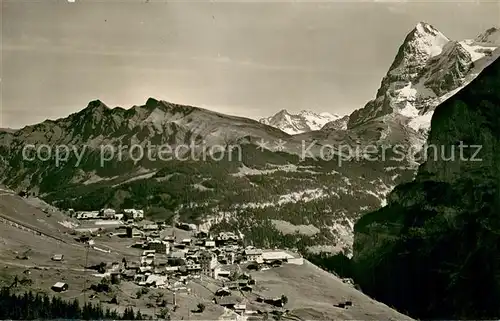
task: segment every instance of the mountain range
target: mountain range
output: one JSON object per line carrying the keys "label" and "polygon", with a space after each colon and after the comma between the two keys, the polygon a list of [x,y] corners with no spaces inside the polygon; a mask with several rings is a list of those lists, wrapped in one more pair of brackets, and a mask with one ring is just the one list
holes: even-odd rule
{"label": "mountain range", "polygon": [[[287,110],[283,109],[271,117],[259,119],[261,123],[275,127],[291,135],[312,131],[319,130],[326,124],[343,118],[335,114],[335,115],[325,112],[319,114],[309,111],[303,110],[296,114],[290,114]],[[345,122],[341,129],[346,129],[347,122]]]}
{"label": "mountain range", "polygon": [[[456,93],[473,79],[498,56],[497,29],[489,29],[475,40],[451,41],[430,24],[419,23],[405,38],[374,99],[348,116],[303,112],[293,115],[284,110],[273,116],[259,121],[227,115],[196,107],[176,104],[151,98],[142,106],[108,108],[100,99],[90,102],[86,108],[65,118],[50,120],[14,131],[0,131],[0,171],[3,184],[35,193],[58,207],[89,210],[110,206],[118,209],[136,207],[144,208],[150,219],[170,220],[175,217],[216,230],[231,230],[244,234],[251,243],[264,246],[289,246],[311,251],[352,251],[354,224],[359,217],[386,204],[386,196],[397,184],[411,181],[421,161],[415,160],[413,152],[400,159],[379,156],[396,146],[406,148],[424,145],[430,120],[436,105]],[[27,160],[23,154],[27,145],[50,146],[52,151],[61,146],[72,146],[67,159],[57,164],[54,152],[41,159]],[[163,160],[155,148],[147,157],[139,157],[130,150],[131,145],[143,150],[165,145],[179,152],[175,159]],[[102,162],[103,145],[113,149],[113,155]]]}

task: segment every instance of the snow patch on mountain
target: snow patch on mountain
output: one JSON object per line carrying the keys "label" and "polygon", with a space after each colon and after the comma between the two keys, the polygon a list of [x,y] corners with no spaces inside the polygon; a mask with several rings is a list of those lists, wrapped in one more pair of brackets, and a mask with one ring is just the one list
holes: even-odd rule
{"label": "snow patch on mountain", "polygon": [[317,113],[310,111],[303,110],[296,114],[292,114],[284,109],[271,117],[263,118],[259,120],[262,123],[279,129],[289,134],[293,135],[321,129],[324,125],[330,122],[341,118],[341,116],[328,113],[328,112]]}

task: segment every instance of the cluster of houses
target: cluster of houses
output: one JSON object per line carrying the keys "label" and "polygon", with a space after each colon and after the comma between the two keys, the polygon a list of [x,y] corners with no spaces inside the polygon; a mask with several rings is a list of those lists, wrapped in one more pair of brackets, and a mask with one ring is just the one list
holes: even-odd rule
{"label": "cluster of houses", "polygon": [[[141,253],[136,260],[117,262],[106,264],[106,268],[98,274],[110,276],[112,283],[121,280],[133,282],[140,286],[169,289],[175,293],[179,291],[189,292],[188,283],[194,279],[208,278],[221,281],[222,286],[214,293],[214,303],[238,312],[246,309],[240,298],[233,296],[233,292],[254,292],[255,282],[249,274],[241,273],[235,278],[235,267],[239,268],[243,265],[249,270],[258,270],[269,269],[286,264],[303,265],[303,258],[294,253],[283,250],[266,250],[244,245],[242,237],[230,232],[222,232],[212,236],[208,231],[198,230],[197,225],[185,223],[177,223],[175,227],[191,233],[181,233],[190,236],[183,238],[177,238],[173,232],[167,235],[164,229],[168,227],[162,223],[137,222],[143,219],[143,211],[134,209],[124,210],[122,214],[116,214],[115,210],[105,209],[98,212],[78,212],[76,217],[83,220],[105,218],[123,221],[115,230],[126,230],[118,234],[122,237],[135,240],[133,247],[140,249]],[[262,299],[268,303],[279,307],[279,298],[274,299]],[[55,261],[63,258],[55,257]],[[91,241],[88,238],[82,241]]]}
{"label": "cluster of houses", "polygon": [[144,219],[144,211],[135,209],[124,209],[121,213],[117,213],[117,211],[113,209],[108,208],[104,208],[99,211],[81,211],[75,213],[77,219],[80,220],[104,219],[107,220],[122,220],[125,218],[128,220],[136,221]]}
{"label": "cluster of houses", "polygon": [[235,233],[225,232],[220,233],[215,237],[210,236],[208,232],[202,231],[197,232],[193,238],[176,239],[174,235],[170,235],[160,238],[158,232],[150,227],[143,228],[127,227],[127,237],[141,237],[139,241],[135,242],[134,247],[142,249],[142,256],[135,262],[128,262],[123,268],[125,277],[143,286],[167,286],[167,280],[172,279],[182,281],[192,278],[199,278],[206,276],[215,279],[228,279],[231,273],[223,267],[225,266],[244,263],[249,263],[250,268],[260,269],[284,263],[302,264],[293,261],[302,260],[287,253],[280,251],[262,251],[251,247],[243,248],[241,240]]}

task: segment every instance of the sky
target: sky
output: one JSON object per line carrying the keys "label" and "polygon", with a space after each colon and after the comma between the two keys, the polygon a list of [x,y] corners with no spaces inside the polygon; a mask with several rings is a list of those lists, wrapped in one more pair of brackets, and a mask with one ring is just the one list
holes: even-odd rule
{"label": "sky", "polygon": [[229,114],[253,118],[269,116],[283,109],[293,112],[308,110],[344,115],[364,106],[366,102],[372,99],[407,33],[420,21],[428,22],[453,40],[473,38],[491,27],[500,25],[500,1],[395,1],[298,1],[236,1],[93,0],[2,0],[0,81],[1,88],[0,127],[18,128],[45,120],[63,117],[86,107],[89,101],[100,99],[110,107],[120,106],[126,108],[144,104],[149,97],[206,108]]}

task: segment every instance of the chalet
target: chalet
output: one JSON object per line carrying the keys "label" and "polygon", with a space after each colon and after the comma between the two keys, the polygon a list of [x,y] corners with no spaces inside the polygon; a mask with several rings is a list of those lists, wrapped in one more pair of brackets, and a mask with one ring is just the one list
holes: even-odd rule
{"label": "chalet", "polygon": [[133,261],[135,262],[128,262],[126,266],[126,269],[129,270],[138,270],[140,268],[140,264],[141,263]]}
{"label": "chalet", "polygon": [[141,257],[141,265],[151,266],[153,265],[155,260],[154,256],[152,257],[147,256],[145,257]]}
{"label": "chalet", "polygon": [[149,233],[149,237],[154,238],[158,238],[160,237],[160,233],[158,231],[154,231],[154,232]]}
{"label": "chalet", "polygon": [[170,247],[168,243],[163,241],[158,240],[154,240],[147,243],[147,248],[150,250],[154,250],[157,252],[155,253],[167,254],[169,253]]}
{"label": "chalet", "polygon": [[124,209],[123,212],[128,218],[131,218],[135,220],[142,220],[144,217],[144,212],[143,210],[129,209]]}
{"label": "chalet", "polygon": [[113,262],[111,265],[111,270],[115,271],[120,270],[121,266],[122,265],[118,262]]}
{"label": "chalet", "polygon": [[174,242],[173,245],[174,248],[180,249],[184,249],[188,246],[186,244],[182,243],[178,243]]}
{"label": "chalet", "polygon": [[113,219],[118,220],[122,220],[124,218],[124,214],[115,214],[113,217]]}
{"label": "chalet", "polygon": [[168,258],[180,259],[184,259],[186,255],[187,254],[181,251],[173,251],[175,252],[171,252],[168,254]]}
{"label": "chalet", "polygon": [[76,218],[80,220],[93,219],[94,219],[98,218],[99,214],[99,212],[97,211],[90,211],[92,212],[86,211],[76,212]]}
{"label": "chalet", "polygon": [[131,281],[132,280],[134,280],[136,273],[136,271],[134,270],[126,270],[126,271],[122,273],[122,275],[123,279]]}
{"label": "chalet", "polygon": [[230,271],[221,270],[220,268],[216,268],[214,272],[214,277],[215,279],[228,278],[230,277],[231,273]]}
{"label": "chalet", "polygon": [[170,252],[168,256],[168,261],[170,265],[175,266],[184,265],[185,263],[185,253],[183,252],[178,251],[174,252]]}
{"label": "chalet", "polygon": [[140,238],[144,236],[145,235],[144,232],[141,231],[137,229],[130,226],[127,226],[126,229],[126,234],[128,238]]}
{"label": "chalet", "polygon": [[142,274],[149,272],[153,271],[152,270],[152,267],[150,266],[142,266],[139,268],[139,272]]}
{"label": "chalet", "polygon": [[285,303],[282,296],[281,298],[270,298],[264,299],[264,302],[270,305],[272,305],[276,307],[282,307],[286,304]]}
{"label": "chalet", "polygon": [[233,244],[237,243],[239,241],[239,237],[234,234],[235,233],[227,232],[221,232],[215,239],[216,243],[218,246],[222,245]]}
{"label": "chalet", "polygon": [[90,238],[88,235],[82,235],[79,237],[75,238],[75,240],[82,243],[86,243],[89,242]]}
{"label": "chalet", "polygon": [[252,270],[259,271],[261,268],[260,264],[256,263],[257,262],[253,262],[248,265],[247,264],[247,269],[250,270]]}
{"label": "chalet", "polygon": [[188,238],[184,239],[180,242],[186,246],[192,245],[191,244],[192,240]]}
{"label": "chalet", "polygon": [[176,227],[183,230],[188,231],[195,231],[197,230],[197,226],[195,224],[191,224],[179,222],[179,223],[176,224]]}
{"label": "chalet", "polygon": [[104,217],[107,218],[112,218],[116,215],[116,211],[114,209],[104,208],[103,210],[102,208],[99,214]]}
{"label": "chalet", "polygon": [[200,272],[202,269],[201,264],[189,264],[185,266],[187,267],[186,268],[188,272]]}
{"label": "chalet", "polygon": [[166,268],[165,266],[165,271],[168,273],[173,273],[179,271],[179,266],[167,266]]}
{"label": "chalet", "polygon": [[289,259],[295,258],[291,255],[283,251],[266,251],[261,253],[261,256],[265,263],[275,263],[276,261],[280,261],[285,262]]}
{"label": "chalet", "polygon": [[240,299],[238,297],[230,296],[225,296],[223,297],[216,297],[215,299],[215,303],[223,307],[229,308],[230,309],[234,309],[234,307],[240,303]]}
{"label": "chalet", "polygon": [[215,292],[216,297],[217,296],[227,296],[231,295],[231,291],[227,288],[224,287],[219,289]]}
{"label": "chalet", "polygon": [[229,289],[232,290],[237,290],[238,288],[238,283],[236,282],[227,282],[223,284]]}
{"label": "chalet", "polygon": [[157,258],[155,261],[155,265],[159,267],[164,267],[168,265],[168,260],[164,258]]}
{"label": "chalet", "polygon": [[142,230],[145,231],[157,231],[159,228],[160,227],[156,224],[146,224],[142,226]]}
{"label": "chalet", "polygon": [[175,237],[173,236],[166,236],[165,238],[164,236],[164,241],[171,243],[175,242]]}
{"label": "chalet", "polygon": [[146,285],[151,286],[162,286],[166,285],[167,281],[167,279],[165,276],[151,275],[146,279]]}
{"label": "chalet", "polygon": [[154,274],[159,275],[164,275],[166,274],[166,270],[163,268],[159,267],[155,267],[153,271]]}
{"label": "chalet", "polygon": [[144,284],[146,280],[146,276],[143,274],[136,274],[134,278],[134,282],[139,283],[144,282]]}
{"label": "chalet", "polygon": [[245,312],[247,308],[245,303],[239,303],[235,305],[234,306],[234,311],[237,313],[243,313]]}
{"label": "chalet", "polygon": [[58,282],[54,284],[51,289],[56,292],[62,292],[67,291],[69,286],[68,285],[67,283],[59,282]]}
{"label": "chalet", "polygon": [[52,256],[52,260],[55,261],[63,261],[64,256],[62,255],[64,254],[56,254]]}
{"label": "chalet", "polygon": [[248,261],[255,261],[262,257],[263,253],[262,250],[258,249],[246,249],[244,252],[245,259]]}
{"label": "chalet", "polygon": [[207,231],[201,230],[196,234],[196,238],[201,239],[205,239],[209,237],[209,233]]}
{"label": "chalet", "polygon": [[208,240],[204,242],[205,249],[206,248],[215,248],[216,246],[216,245],[215,241],[210,241]]}
{"label": "chalet", "polygon": [[203,275],[212,276],[216,267],[218,262],[216,256],[212,253],[208,251],[204,251],[200,253],[199,258],[199,262],[201,266]]}

